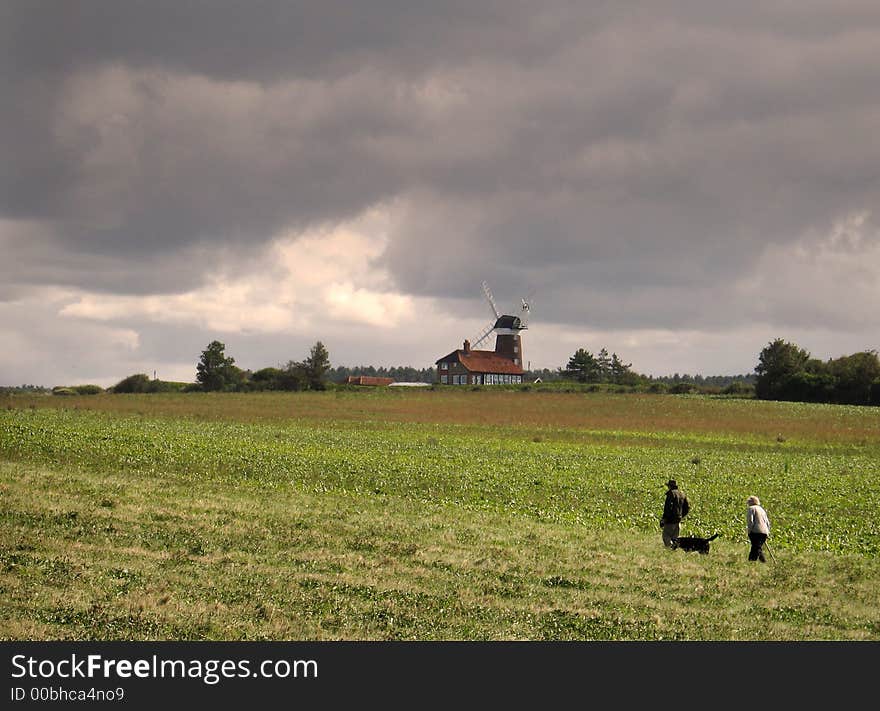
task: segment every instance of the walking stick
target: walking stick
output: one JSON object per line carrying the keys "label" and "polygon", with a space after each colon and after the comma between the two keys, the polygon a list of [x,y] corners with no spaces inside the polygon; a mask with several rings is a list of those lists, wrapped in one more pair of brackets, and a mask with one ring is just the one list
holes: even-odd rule
{"label": "walking stick", "polygon": [[770,555],[774,562],[777,560],[771,549],[768,544],[766,540],[764,544],[764,545],[770,554]]}

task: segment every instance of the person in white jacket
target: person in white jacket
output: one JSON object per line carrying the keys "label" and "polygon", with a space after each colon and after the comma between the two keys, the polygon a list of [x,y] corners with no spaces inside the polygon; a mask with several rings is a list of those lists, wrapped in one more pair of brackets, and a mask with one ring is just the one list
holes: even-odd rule
{"label": "person in white jacket", "polygon": [[763,551],[763,547],[770,533],[770,525],[769,518],[765,510],[761,505],[758,497],[753,495],[748,497],[747,502],[747,524],[748,536],[751,543],[751,547],[748,558],[749,561],[754,561],[767,562]]}

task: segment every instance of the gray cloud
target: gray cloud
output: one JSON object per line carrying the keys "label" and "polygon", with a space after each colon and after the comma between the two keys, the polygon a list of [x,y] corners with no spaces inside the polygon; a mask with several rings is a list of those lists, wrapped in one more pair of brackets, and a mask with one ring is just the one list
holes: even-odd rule
{"label": "gray cloud", "polygon": [[[0,9],[0,72],[6,108],[0,117],[0,157],[15,170],[0,171],[0,244],[13,258],[0,263],[0,300],[49,284],[126,294],[173,293],[193,288],[221,266],[228,274],[257,267],[263,249],[282,233],[345,222],[378,205],[395,214],[382,263],[401,292],[438,299],[464,314],[479,309],[479,282],[484,278],[511,297],[536,289],[545,322],[598,328],[723,328],[751,323],[853,329],[877,320],[857,307],[878,292],[871,285],[852,290],[822,279],[807,295],[783,294],[761,269],[779,271],[788,251],[820,249],[836,223],[878,207],[880,150],[874,136],[880,115],[880,76],[876,71],[880,8],[870,2],[738,3],[734,6],[683,1],[650,3],[373,2],[338,5],[280,2],[6,2]],[[871,255],[878,234],[869,217],[861,241],[862,256]],[[786,283],[801,288],[795,272]]]}

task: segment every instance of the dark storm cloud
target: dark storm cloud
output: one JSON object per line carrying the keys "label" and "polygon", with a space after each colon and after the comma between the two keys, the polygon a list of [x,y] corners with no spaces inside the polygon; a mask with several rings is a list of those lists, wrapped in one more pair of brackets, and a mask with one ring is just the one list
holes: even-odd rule
{"label": "dark storm cloud", "polygon": [[[57,245],[63,252],[142,257],[160,257],[202,242],[245,244],[257,248],[282,228],[343,219],[398,191],[403,177],[392,162],[366,154],[359,141],[401,129],[393,107],[382,106],[394,92],[393,81],[376,87],[376,72],[359,82],[344,79],[378,65],[401,76],[435,64],[445,50],[445,25],[485,27],[494,10],[465,3],[438,6],[396,2],[330,7],[318,3],[89,2],[79,3],[27,2],[2,5],[2,77],[6,106],[0,127],[0,147],[6,165],[16,166],[0,176],[0,214],[6,218],[56,220]],[[259,94],[243,97],[245,115],[229,109],[225,100],[245,81]],[[481,51],[476,44],[463,41],[454,55]],[[200,86],[180,86],[182,76],[203,78]],[[483,40],[503,31],[503,24],[487,26]],[[96,110],[77,116],[77,104],[91,102]],[[275,91],[262,87],[299,81],[306,83]],[[323,80],[342,83],[321,96]],[[305,117],[299,112],[305,101],[317,115]],[[84,274],[81,281],[104,277]],[[110,276],[113,286],[126,283]]]}
{"label": "dark storm cloud", "polygon": [[[880,146],[874,136],[880,115],[880,77],[876,70],[880,9],[873,3],[681,3],[372,2],[368,3],[156,2],[5,3],[2,8],[2,78],[7,109],[0,118],[0,151],[13,170],[0,173],[0,218],[42,224],[39,239],[5,238],[17,264],[0,268],[7,285],[53,283],[130,293],[187,290],[221,261],[249,260],[282,231],[347,220],[375,205],[392,205],[396,216],[384,261],[400,290],[447,299],[478,297],[482,278],[514,297],[535,288],[547,320],[606,326],[711,326],[753,319],[756,312],[736,291],[736,279],[755,267],[768,245],[786,245],[825,233],[851,213],[875,210],[880,192]],[[788,305],[777,314],[785,321],[800,320]]]}
{"label": "dark storm cloud", "polygon": [[[463,0],[439,3],[413,3],[406,0],[330,3],[255,0],[245,3],[234,0],[127,0],[86,0],[74,3],[60,3],[49,0],[26,0],[7,3],[3,15],[10,58],[29,72],[47,73],[68,72],[72,67],[122,61],[128,64],[203,74],[217,78],[268,81],[298,77],[331,77],[352,71],[366,62],[393,66],[400,60],[408,60],[395,68],[405,72],[445,59],[450,49],[455,50],[454,57],[482,52],[496,45],[529,48],[529,38],[517,35],[517,22],[506,23],[505,16],[519,14],[518,3],[501,2],[475,3]],[[450,47],[450,33],[459,39]]]}

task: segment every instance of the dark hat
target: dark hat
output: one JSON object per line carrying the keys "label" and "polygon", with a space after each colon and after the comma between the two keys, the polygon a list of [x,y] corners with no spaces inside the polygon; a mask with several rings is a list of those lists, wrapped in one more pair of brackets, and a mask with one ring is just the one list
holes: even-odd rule
{"label": "dark hat", "polygon": [[677,483],[674,479],[670,479],[667,483],[668,488],[677,488]]}

